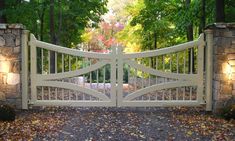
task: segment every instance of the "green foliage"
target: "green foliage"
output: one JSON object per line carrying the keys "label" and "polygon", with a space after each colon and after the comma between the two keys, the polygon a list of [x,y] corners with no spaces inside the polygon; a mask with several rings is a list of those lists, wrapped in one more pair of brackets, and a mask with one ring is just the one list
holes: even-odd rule
{"label": "green foliage", "polygon": [[235,119],[235,104],[230,104],[232,105],[226,106],[226,107],[222,109],[222,115],[225,119],[229,120],[230,119]]}
{"label": "green foliage", "polygon": [[[124,39],[124,41],[139,36],[141,40],[140,45],[142,50],[153,50],[153,49],[165,47],[181,43],[186,42],[187,26],[192,25],[193,27],[193,36],[195,40],[202,31],[204,27],[202,27],[203,20],[202,17],[203,13],[202,8],[202,1],[192,0],[188,6],[185,1],[179,0],[136,0],[132,4],[126,7],[126,11],[131,17],[128,22],[131,27],[126,26],[124,29],[125,32],[117,33],[120,40]],[[215,18],[215,0],[205,0],[205,24],[207,25],[213,23]],[[225,0],[225,14],[227,22],[234,22],[235,12],[235,6],[233,0]],[[142,27],[136,32],[131,32],[136,26]]]}
{"label": "green foliage", "polygon": [[5,105],[1,104],[0,105],[0,120],[7,121],[14,121],[15,120],[15,116],[16,114],[14,108],[12,106],[4,104]]}
{"label": "green foliage", "polygon": [[67,8],[65,8],[64,15],[63,14],[64,19],[63,26],[63,30],[61,34],[62,40],[65,44],[81,42],[81,37],[80,37],[84,31],[85,27],[95,27],[97,26],[99,21],[100,21],[100,16],[104,14],[108,10],[103,6],[105,5],[107,1],[91,0],[93,1],[85,1],[79,0],[81,1],[72,1],[66,2]]}
{"label": "green foliage", "polygon": [[28,2],[24,1],[20,1],[20,2],[16,0],[8,0],[10,1],[5,1],[6,9],[3,10],[7,18],[8,23],[21,23],[25,25],[31,32],[36,33],[37,25],[37,11],[39,8],[36,3],[35,0],[30,1],[30,5]]}
{"label": "green foliage", "polygon": [[173,33],[174,26],[171,21],[172,15],[173,12],[174,14],[175,8],[173,4],[172,6],[172,1],[165,1],[161,0],[155,1],[150,1],[144,0],[144,5],[140,11],[138,15],[134,16],[131,22],[131,25],[134,26],[138,24],[139,24],[143,27],[141,33],[143,41],[142,42],[142,50],[149,50],[163,47],[172,44],[174,37],[174,31]]}
{"label": "green foliage", "polygon": [[225,0],[225,21],[228,22],[235,22],[235,4],[234,0]]}
{"label": "green foliage", "polygon": [[[54,6],[55,20],[56,39],[58,44],[65,46],[71,47],[80,42],[81,42],[81,36],[85,29],[85,27],[93,27],[97,26],[98,22],[100,21],[100,17],[107,11],[106,5],[108,0],[91,0],[87,1],[81,0],[71,0],[67,1],[61,0],[55,0]],[[41,40],[48,42],[50,41],[49,19],[50,11],[50,0],[30,0],[29,2],[16,0],[11,0],[6,2],[6,9],[2,11],[6,14],[8,23],[20,23],[24,24],[27,28],[29,30],[36,35],[37,38],[44,37]]]}
{"label": "green foliage", "polygon": [[110,73],[111,68],[110,65],[105,65],[103,68],[93,71],[90,73],[86,74],[87,81],[89,84],[91,80],[92,82],[90,83],[97,83],[97,75],[98,77],[98,83],[104,83],[105,80],[105,83],[110,83],[110,77],[111,77],[110,75],[111,71]]}

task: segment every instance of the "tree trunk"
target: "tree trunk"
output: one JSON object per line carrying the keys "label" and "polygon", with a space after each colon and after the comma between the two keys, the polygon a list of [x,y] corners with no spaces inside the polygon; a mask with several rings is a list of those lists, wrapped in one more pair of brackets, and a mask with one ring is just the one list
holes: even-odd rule
{"label": "tree trunk", "polygon": [[[193,73],[195,71],[194,56],[194,49],[192,48],[188,50],[188,73],[192,73],[191,72]],[[187,40],[189,41],[193,41],[193,24],[191,21],[190,23],[187,27]],[[191,0],[186,0],[186,8],[188,9],[190,8]],[[192,69],[191,66],[191,62],[192,64]],[[192,57],[192,61],[191,59]]]}
{"label": "tree trunk", "polygon": [[58,16],[59,21],[58,26],[59,24],[58,31],[57,42],[59,45],[61,41],[61,37],[62,23],[62,11],[61,4],[61,0],[58,0],[59,6],[58,4],[59,10],[59,18]]}
{"label": "tree trunk", "polygon": [[56,44],[55,31],[55,27],[54,12],[54,0],[50,0],[50,31],[51,43]]}
{"label": "tree trunk", "polygon": [[43,41],[44,40],[43,36],[44,38],[43,34],[44,24],[44,19],[46,7],[46,3],[44,1],[42,4],[42,10],[40,14],[39,12],[40,26],[40,40]]}
{"label": "tree trunk", "polygon": [[[0,0],[0,11],[4,10],[5,8],[5,0]],[[0,16],[0,23],[6,23],[7,22],[5,14],[1,15]]]}
{"label": "tree trunk", "polygon": [[[204,29],[206,25],[206,8],[205,10],[206,6],[206,0],[201,0],[201,11],[202,9],[201,13],[202,11],[201,17],[201,21],[200,28],[202,29],[199,29],[199,35],[204,32]],[[205,61],[206,61],[204,57],[204,66],[203,68],[205,72],[205,66],[206,62]],[[206,48],[204,48],[204,55],[205,57]]]}
{"label": "tree trunk", "polygon": [[[50,0],[50,34],[51,42],[52,44],[56,44],[55,31],[54,16],[54,0]],[[55,53],[54,51],[50,51],[50,73],[55,73]]]}
{"label": "tree trunk", "polygon": [[43,35],[44,21],[44,14],[42,14],[40,18],[40,40],[43,41],[44,40]]}
{"label": "tree trunk", "polygon": [[148,42],[147,46],[149,46],[149,50],[152,50],[152,44],[151,37],[152,39],[151,34],[151,32],[147,32],[149,33],[148,36]]}
{"label": "tree trunk", "polygon": [[191,24],[187,26],[187,40],[189,41],[193,41],[193,25]]}
{"label": "tree trunk", "polygon": [[216,0],[216,22],[225,22],[225,14],[224,9],[225,5],[224,0]]}
{"label": "tree trunk", "polygon": [[[189,25],[187,27],[187,39],[188,41],[192,41],[193,39],[193,22],[191,21],[189,21]],[[185,1],[186,3],[186,9],[189,10],[191,2],[191,0],[187,0]],[[189,20],[191,20],[190,18]]]}
{"label": "tree trunk", "polygon": [[201,11],[202,9],[201,14],[201,19],[200,23],[201,21],[199,29],[199,34],[203,33],[204,27],[205,29],[206,21],[206,14],[205,10],[206,2],[205,0],[201,0]]}
{"label": "tree trunk", "polygon": [[[154,50],[157,50],[157,33],[158,32],[154,31]],[[153,57],[151,62],[153,63],[151,64],[152,68],[156,68],[156,57]]]}
{"label": "tree trunk", "polygon": [[155,30],[154,32],[154,48],[156,51],[157,47],[157,34]]}

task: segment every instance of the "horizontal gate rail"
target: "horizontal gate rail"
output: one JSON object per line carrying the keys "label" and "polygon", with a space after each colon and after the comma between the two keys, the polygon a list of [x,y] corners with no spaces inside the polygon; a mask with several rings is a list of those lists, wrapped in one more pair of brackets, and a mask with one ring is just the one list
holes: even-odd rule
{"label": "horizontal gate rail", "polygon": [[170,82],[162,84],[155,85],[148,87],[138,90],[137,91],[132,93],[124,98],[123,100],[126,101],[133,99],[147,93],[152,92],[158,90],[166,89],[169,88],[173,88],[185,86],[191,86],[196,85],[198,84],[192,81],[177,81],[175,82]]}
{"label": "horizontal gate rail", "polygon": [[104,66],[109,63],[110,63],[109,61],[105,60],[100,62],[99,62],[91,66],[86,67],[86,68],[73,71],[66,72],[53,74],[37,75],[36,76],[37,80],[40,81],[59,79],[67,78],[69,77],[73,77],[94,71]]}
{"label": "horizontal gate rail", "polygon": [[139,64],[134,61],[130,60],[126,60],[123,62],[131,66],[132,67],[148,73],[150,74],[159,76],[167,78],[171,78],[181,80],[197,80],[197,74],[181,74],[175,73],[165,72],[161,71],[146,67],[143,65]]}
{"label": "horizontal gate rail", "polygon": [[[200,45],[201,41],[196,40],[197,41],[192,41],[178,45],[173,46],[164,48],[151,51],[147,51],[136,53],[127,53],[123,55],[124,60],[125,59],[140,58],[144,58],[149,57],[158,56],[166,54],[168,54],[184,50]],[[200,40],[204,37],[203,36],[202,34],[199,38],[199,40]]]}
{"label": "horizontal gate rail", "polygon": [[81,51],[76,49],[72,49],[56,45],[36,40],[37,39],[32,35],[32,39],[33,38],[35,39],[34,41],[30,41],[31,44],[33,44],[38,47],[52,51],[58,52],[59,53],[63,53],[76,56],[91,58],[107,59],[111,59],[113,56],[110,54],[97,53],[93,52],[89,52]]}
{"label": "horizontal gate rail", "polygon": [[177,100],[170,100],[166,101],[166,100],[164,101],[144,101],[146,102],[140,101],[133,101],[123,102],[122,105],[124,107],[169,107],[180,106],[184,106],[191,107],[200,106],[200,103],[196,101],[191,101],[179,100],[175,101]]}
{"label": "horizontal gate rail", "polygon": [[44,83],[40,83],[36,82],[37,87],[38,86],[42,86],[57,87],[66,89],[75,90],[86,93],[95,97],[100,98],[100,100],[108,101],[110,99],[105,95],[104,95],[101,93],[91,89],[84,88],[80,86],[74,84],[66,83],[68,82],[63,82],[47,81],[42,82]]}
{"label": "horizontal gate rail", "polygon": [[86,107],[98,107],[96,106],[103,107],[111,107],[114,105],[110,105],[110,101],[101,101],[103,102],[97,101],[91,101],[87,100],[79,101],[79,102],[75,100],[49,100],[51,101],[47,100],[39,100],[37,101],[32,105],[37,106],[71,106]]}

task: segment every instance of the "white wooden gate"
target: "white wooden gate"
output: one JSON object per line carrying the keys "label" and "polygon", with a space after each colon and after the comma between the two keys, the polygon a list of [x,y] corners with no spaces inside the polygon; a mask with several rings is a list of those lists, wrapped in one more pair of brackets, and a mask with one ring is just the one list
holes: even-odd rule
{"label": "white wooden gate", "polygon": [[[202,33],[198,40],[166,48],[156,50],[137,53],[124,54],[121,47],[113,47],[110,53],[102,54],[103,53],[86,52],[50,44],[37,40],[32,33],[29,40],[30,49],[30,59],[31,93],[29,97],[29,103],[34,105],[43,106],[49,105],[68,106],[133,106],[137,107],[156,106],[178,106],[182,105],[189,106],[198,106],[205,103],[203,99],[203,68],[204,38]],[[54,67],[54,72],[51,72],[51,66]],[[55,59],[53,60],[50,59],[53,54]],[[54,66],[51,65],[54,60]]]}
{"label": "white wooden gate", "polygon": [[[198,106],[205,103],[204,99],[203,90],[204,89],[203,80],[204,44],[204,34],[201,34],[198,40],[189,42],[182,44],[152,51],[141,52],[139,53],[123,54],[121,50],[118,51],[118,77],[118,95],[118,103],[117,101],[118,106],[133,106],[137,107],[152,106]],[[123,66],[125,66],[128,79],[127,84],[123,83]]]}
{"label": "white wooden gate", "polygon": [[[30,58],[31,62],[31,93],[30,104],[37,105],[49,105],[84,106],[116,106],[116,71],[110,71],[110,77],[109,79],[110,83],[106,84],[107,78],[104,77],[103,80],[99,80],[99,71],[102,69],[105,77],[107,68],[112,70],[116,70],[116,64],[115,51],[108,54],[102,54],[90,52],[85,52],[74,49],[71,49],[50,44],[37,40],[32,33],[29,41],[31,52]],[[55,73],[50,72],[51,68],[51,62],[50,55],[55,52]],[[92,74],[93,76],[95,71],[96,83],[92,78]],[[101,81],[104,83],[99,83]]]}

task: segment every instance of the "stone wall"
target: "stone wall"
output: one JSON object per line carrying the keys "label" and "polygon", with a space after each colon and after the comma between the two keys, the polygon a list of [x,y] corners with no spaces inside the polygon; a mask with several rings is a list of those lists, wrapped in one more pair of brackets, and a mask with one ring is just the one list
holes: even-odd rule
{"label": "stone wall", "polygon": [[0,24],[0,103],[7,103],[12,105],[16,107],[17,109],[21,109],[22,104],[21,101],[21,90],[20,73],[21,67],[20,69],[21,57],[21,35],[23,28],[23,26],[19,24]]}
{"label": "stone wall", "polygon": [[212,86],[213,90],[212,89],[213,95],[212,99],[213,103],[213,112],[217,112],[226,105],[234,103],[235,91],[235,78],[232,73],[233,69],[232,71],[233,65],[232,67],[229,63],[229,61],[232,55],[234,59],[235,57],[235,24],[214,24],[209,26],[207,30],[211,30],[213,34],[213,68],[214,72],[213,75],[213,82]]}

